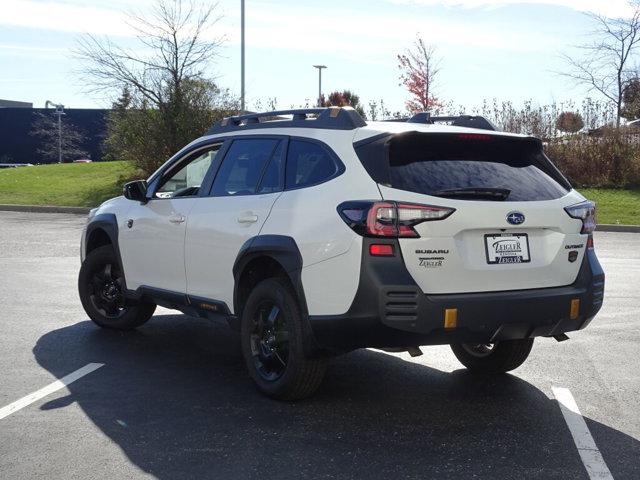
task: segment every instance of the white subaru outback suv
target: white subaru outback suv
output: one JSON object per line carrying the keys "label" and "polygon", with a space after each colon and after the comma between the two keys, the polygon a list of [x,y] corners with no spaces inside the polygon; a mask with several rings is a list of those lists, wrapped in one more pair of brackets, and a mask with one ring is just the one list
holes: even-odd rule
{"label": "white subaru outback suv", "polygon": [[593,249],[595,205],[576,192],[545,155],[539,139],[498,132],[483,117],[432,117],[422,113],[405,122],[366,122],[351,108],[328,108],[265,113],[226,118],[166,162],[150,179],[125,184],[124,196],[110,200],[91,212],[82,240],[82,264],[79,276],[80,299],[89,317],[102,328],[133,329],[150,319],[157,305],[178,309],[190,315],[224,320],[240,333],[242,350],[251,377],[264,393],[280,399],[298,399],[312,394],[321,383],[329,357],[365,346],[419,354],[419,346],[449,344],[462,364],[474,371],[499,373],[515,369],[527,358],[535,337],[567,338],[565,332],[583,329],[601,308],[605,277]]}

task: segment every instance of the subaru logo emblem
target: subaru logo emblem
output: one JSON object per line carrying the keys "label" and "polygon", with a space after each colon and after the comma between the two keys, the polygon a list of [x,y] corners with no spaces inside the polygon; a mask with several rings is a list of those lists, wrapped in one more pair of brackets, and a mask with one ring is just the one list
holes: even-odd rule
{"label": "subaru logo emblem", "polygon": [[513,211],[508,214],[506,218],[507,222],[512,225],[519,225],[525,222],[525,216],[521,212]]}

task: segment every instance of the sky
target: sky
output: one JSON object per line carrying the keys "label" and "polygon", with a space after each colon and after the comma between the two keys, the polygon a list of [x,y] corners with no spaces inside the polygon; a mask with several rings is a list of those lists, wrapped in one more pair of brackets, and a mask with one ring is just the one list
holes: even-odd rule
{"label": "sky", "polygon": [[[391,110],[402,110],[408,94],[399,84],[396,55],[411,46],[417,35],[436,47],[442,68],[435,87],[436,97],[472,109],[486,99],[509,100],[517,104],[529,99],[539,104],[572,100],[579,103],[588,93],[557,74],[564,66],[559,54],[576,52],[575,45],[584,41],[593,27],[585,13],[591,12],[613,17],[623,16],[629,11],[626,0],[328,0],[316,1],[273,0],[246,0],[246,95],[249,108],[273,98],[281,109],[315,102],[319,80],[313,64],[328,65],[323,74],[323,92],[351,89],[365,102],[382,99]],[[43,107],[46,100],[62,103],[68,108],[102,108],[110,105],[114,92],[88,93],[82,75],[82,64],[72,55],[79,38],[88,33],[98,36],[107,36],[117,43],[136,48],[133,33],[127,22],[127,13],[145,14],[153,0],[2,0],[0,19],[0,98],[33,102],[35,107]],[[216,11],[221,17],[209,35],[225,38],[223,45],[207,69],[207,74],[237,96],[240,92],[240,0],[219,0]]]}

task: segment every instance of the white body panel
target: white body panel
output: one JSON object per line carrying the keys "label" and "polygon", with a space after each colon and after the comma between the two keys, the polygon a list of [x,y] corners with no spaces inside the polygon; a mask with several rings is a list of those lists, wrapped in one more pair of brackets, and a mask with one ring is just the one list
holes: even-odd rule
{"label": "white body panel", "polygon": [[[420,223],[415,228],[421,238],[402,238],[400,243],[406,266],[413,278],[425,293],[440,294],[498,291],[553,287],[568,285],[575,282],[586,246],[587,235],[580,235],[581,221],[570,218],[563,208],[585,200],[580,194],[572,191],[558,200],[521,202],[470,201],[441,198],[404,191],[381,186],[381,191],[385,200],[395,200],[451,207],[457,209],[451,216],[443,220]],[[514,264],[487,264],[484,235],[496,233],[527,233],[531,262]],[[507,214],[513,211],[521,212],[526,216],[525,224],[515,227],[506,222]],[[575,262],[568,262],[566,245],[581,245]],[[428,267],[420,258],[441,259]],[[445,252],[437,253],[424,253],[428,250]]]}
{"label": "white body panel", "polygon": [[357,236],[352,238],[352,243],[346,252],[340,255],[304,268],[302,270],[302,282],[304,287],[308,310],[310,315],[337,315],[346,313],[353,302],[359,284],[362,249],[362,237]]}
{"label": "white body panel", "polygon": [[239,196],[209,197],[196,199],[194,207],[189,214],[185,247],[185,256],[187,280],[187,294],[222,301],[233,310],[234,279],[232,269],[240,249],[248,239],[258,235],[274,203],[282,192],[272,194]]}
{"label": "white body panel", "polygon": [[355,155],[351,142],[353,132],[333,132],[326,138],[318,136],[316,132],[308,132],[307,137],[323,139],[334,150],[346,167],[346,172],[327,182],[304,188],[284,191],[275,204],[268,220],[260,233],[291,236],[295,241],[303,258],[303,268],[342,254],[348,250],[356,234],[346,225],[337,212],[337,206],[342,202],[353,199],[380,199],[380,193],[375,183],[371,180]]}
{"label": "white body panel", "polygon": [[359,280],[362,238],[350,229],[338,214],[337,206],[344,201],[355,199],[380,200],[380,193],[376,185],[369,177],[356,156],[351,145],[352,132],[332,132],[327,138],[317,137],[324,140],[338,155],[346,168],[345,172],[332,180],[315,186],[283,192],[274,205],[270,215],[260,234],[288,235],[295,240],[303,260],[302,281],[308,308],[310,315],[340,314],[345,313],[352,303]]}
{"label": "white body panel", "polygon": [[[186,292],[186,281],[184,259],[184,242],[186,227],[186,219],[196,200],[195,198],[177,198],[175,199],[154,199],[145,204],[133,202],[126,215],[119,220],[119,246],[128,290],[134,290],[143,285],[181,293]],[[132,228],[128,228],[127,223],[129,219],[134,221]],[[184,218],[183,222],[176,222],[180,218]]]}

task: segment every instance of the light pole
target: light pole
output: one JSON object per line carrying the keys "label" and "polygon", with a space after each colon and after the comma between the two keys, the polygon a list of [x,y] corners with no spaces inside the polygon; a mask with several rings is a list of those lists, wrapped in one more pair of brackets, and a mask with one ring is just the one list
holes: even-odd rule
{"label": "light pole", "polygon": [[239,113],[243,114],[245,110],[245,0],[241,0],[241,112]]}
{"label": "light pole", "polygon": [[318,69],[319,78],[318,95],[318,101],[317,105],[318,107],[322,107],[322,70],[328,68],[324,65],[312,65],[315,66],[313,67]]}
{"label": "light pole", "polygon": [[48,109],[49,105],[53,105],[56,109],[54,113],[58,118],[57,122],[58,124],[58,163],[62,163],[62,140],[61,123],[61,119],[62,115],[65,115],[64,110],[64,105],[60,104],[56,104],[48,100],[47,100],[45,104],[45,109]]}

